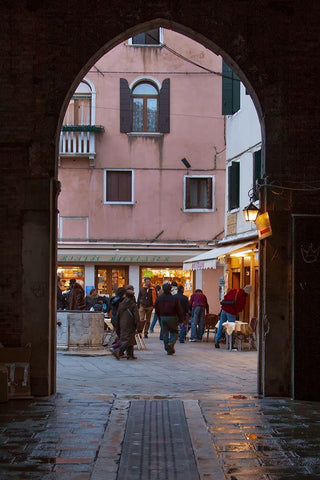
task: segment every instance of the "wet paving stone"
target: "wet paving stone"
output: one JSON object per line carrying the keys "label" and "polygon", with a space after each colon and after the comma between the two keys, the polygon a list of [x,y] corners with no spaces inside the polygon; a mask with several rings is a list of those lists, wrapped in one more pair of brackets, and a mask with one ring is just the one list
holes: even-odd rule
{"label": "wet paving stone", "polygon": [[[1,435],[0,464],[0,479],[19,479],[62,480],[63,476],[69,480],[89,480],[90,476],[108,420],[112,404],[112,396],[103,396],[100,401],[90,401],[90,395],[85,402],[70,402],[67,398],[57,395],[54,401],[50,400],[36,401],[8,401],[6,412],[0,405],[0,429]],[[5,477],[1,473],[5,471]]]}
{"label": "wet paving stone", "polygon": [[[47,399],[21,400],[0,405],[0,480],[115,480],[121,451],[121,442],[119,441],[119,452],[111,439],[103,452],[102,443],[110,417],[116,410],[114,401],[150,399],[178,399],[185,403],[187,398],[197,401],[205,426],[204,433],[210,441],[208,450],[218,458],[217,463],[223,467],[224,480],[320,480],[320,403],[293,401],[289,399],[265,399],[256,394],[256,352],[240,352],[236,355],[230,355],[222,349],[216,350],[212,343],[178,345],[175,358],[164,356],[163,347],[157,338],[149,337],[147,350],[137,352],[138,362],[115,362],[112,357],[94,358],[77,358],[58,355],[58,394]],[[103,474],[93,472],[100,460],[105,466],[109,459],[110,448],[114,450],[115,464],[108,463]],[[197,354],[197,376],[190,374],[190,351]],[[162,461],[170,468],[173,459],[164,457]],[[212,368],[224,361],[223,376],[220,368]],[[174,480],[169,474],[166,480]],[[127,412],[121,411],[125,419]],[[184,468],[177,462],[178,469]],[[149,457],[154,460],[152,452]]]}

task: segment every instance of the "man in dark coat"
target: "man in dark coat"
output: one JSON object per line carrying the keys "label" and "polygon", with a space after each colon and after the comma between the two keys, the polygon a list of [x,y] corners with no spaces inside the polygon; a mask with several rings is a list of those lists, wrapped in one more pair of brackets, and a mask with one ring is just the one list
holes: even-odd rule
{"label": "man in dark coat", "polygon": [[134,345],[136,344],[135,337],[136,332],[140,330],[139,313],[134,296],[134,288],[131,284],[126,287],[126,292],[124,298],[120,303],[118,309],[116,323],[116,330],[120,330],[120,347],[112,350],[112,354],[119,360],[126,350],[128,360],[134,360],[138,357],[134,357]]}
{"label": "man in dark coat", "polygon": [[182,285],[178,286],[178,287],[176,295],[180,302],[182,308],[184,319],[184,323],[180,324],[179,343],[184,343],[186,338],[186,336],[188,329],[189,318],[190,310],[190,306],[188,298],[184,293],[184,287]]}
{"label": "man in dark coat", "polygon": [[155,310],[157,315],[160,319],[163,336],[164,347],[168,355],[171,355],[175,353],[174,346],[178,338],[178,325],[184,322],[183,313],[180,302],[176,295],[171,294],[171,283],[164,283],[162,288],[164,293],[156,299]]}

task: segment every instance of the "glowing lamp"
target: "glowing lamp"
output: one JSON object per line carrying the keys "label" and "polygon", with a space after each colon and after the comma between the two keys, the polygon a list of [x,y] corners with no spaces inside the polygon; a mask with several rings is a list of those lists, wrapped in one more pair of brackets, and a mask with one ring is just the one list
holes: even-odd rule
{"label": "glowing lamp", "polygon": [[243,209],[243,213],[245,221],[250,222],[255,222],[257,218],[259,213],[259,210],[251,201],[250,204]]}

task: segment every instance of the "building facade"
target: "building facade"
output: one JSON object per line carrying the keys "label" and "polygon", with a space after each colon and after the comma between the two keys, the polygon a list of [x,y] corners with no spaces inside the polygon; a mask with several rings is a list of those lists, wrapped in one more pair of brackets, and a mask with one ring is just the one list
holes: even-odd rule
{"label": "building facade", "polygon": [[220,279],[220,298],[230,288],[241,288],[250,284],[252,288],[245,309],[240,315],[241,319],[248,322],[254,317],[258,317],[258,273],[259,269],[258,246],[258,235],[255,223],[245,221],[243,211],[250,201],[259,208],[259,198],[256,186],[257,180],[262,178],[262,143],[260,122],[253,102],[245,87],[227,65],[223,64],[223,111],[226,116],[226,178],[225,201],[225,234],[223,239],[211,244],[212,250],[190,259],[184,263],[184,268],[197,270],[202,269],[213,269],[218,265],[223,266],[224,270],[223,278]]}
{"label": "building facade", "polygon": [[174,280],[184,285],[187,296],[196,288],[205,286],[211,306],[218,303],[219,278],[223,273],[221,267],[206,275],[183,270],[183,261],[210,248],[207,243],[223,236],[225,191],[225,156],[224,117],[222,113],[222,58],[189,38],[167,29],[158,28],[135,36],[121,43],[99,59],[79,84],[66,111],[60,136],[59,157],[59,176],[61,191],[58,201],[59,214],[58,227],[58,274],[62,277],[63,288],[67,288],[71,278],[77,278],[88,291],[95,286],[102,295],[113,295],[117,287],[132,283],[137,291],[144,275],[150,277],[153,283],[160,284],[165,280]]}

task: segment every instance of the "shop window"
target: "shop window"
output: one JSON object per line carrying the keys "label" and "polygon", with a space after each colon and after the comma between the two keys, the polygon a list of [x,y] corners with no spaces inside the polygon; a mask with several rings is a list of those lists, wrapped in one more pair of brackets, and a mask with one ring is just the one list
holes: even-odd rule
{"label": "shop window", "polygon": [[160,90],[156,84],[150,81],[145,80],[138,83],[131,89],[126,79],[122,78],[120,80],[120,132],[125,133],[169,133],[170,129],[170,79],[165,79],[162,83]]}
{"label": "shop window", "polygon": [[233,162],[228,168],[228,211],[239,208],[240,188],[240,162]]}
{"label": "shop window", "polygon": [[138,34],[130,38],[128,42],[129,45],[142,46],[159,46],[162,42],[163,33],[163,29],[161,28],[154,28],[156,29],[149,30],[145,32]]}
{"label": "shop window", "polygon": [[90,86],[85,82],[81,82],[75,93],[72,98],[68,106],[64,119],[63,124],[68,126],[73,125],[91,125],[92,115],[92,92]]}
{"label": "shop window", "polygon": [[83,265],[79,266],[70,266],[58,265],[57,272],[57,276],[59,276],[61,280],[61,291],[65,291],[69,289],[70,281],[71,279],[75,279],[84,289],[85,281],[84,271],[84,267]]}
{"label": "shop window", "polygon": [[161,268],[141,267],[140,272],[140,276],[141,280],[145,277],[150,278],[153,285],[158,285],[162,286],[165,281],[173,281],[177,282],[178,286],[181,285],[184,287],[184,294],[189,297],[193,292],[194,271],[185,271],[179,268],[171,267],[170,268],[166,267]]}
{"label": "shop window", "polygon": [[214,195],[214,177],[212,176],[209,177],[205,176],[184,176],[184,210],[201,211],[213,211],[214,209],[213,201]]}
{"label": "shop window", "polygon": [[95,285],[99,295],[104,295],[113,296],[118,288],[123,287],[129,283],[128,267],[116,267],[111,266],[107,267],[96,267],[95,272]]}
{"label": "shop window", "polygon": [[224,61],[222,61],[222,115],[232,115],[237,112],[240,108],[240,79]]}
{"label": "shop window", "polygon": [[131,170],[105,170],[105,203],[130,204],[134,203],[133,187],[134,179],[134,172]]}

